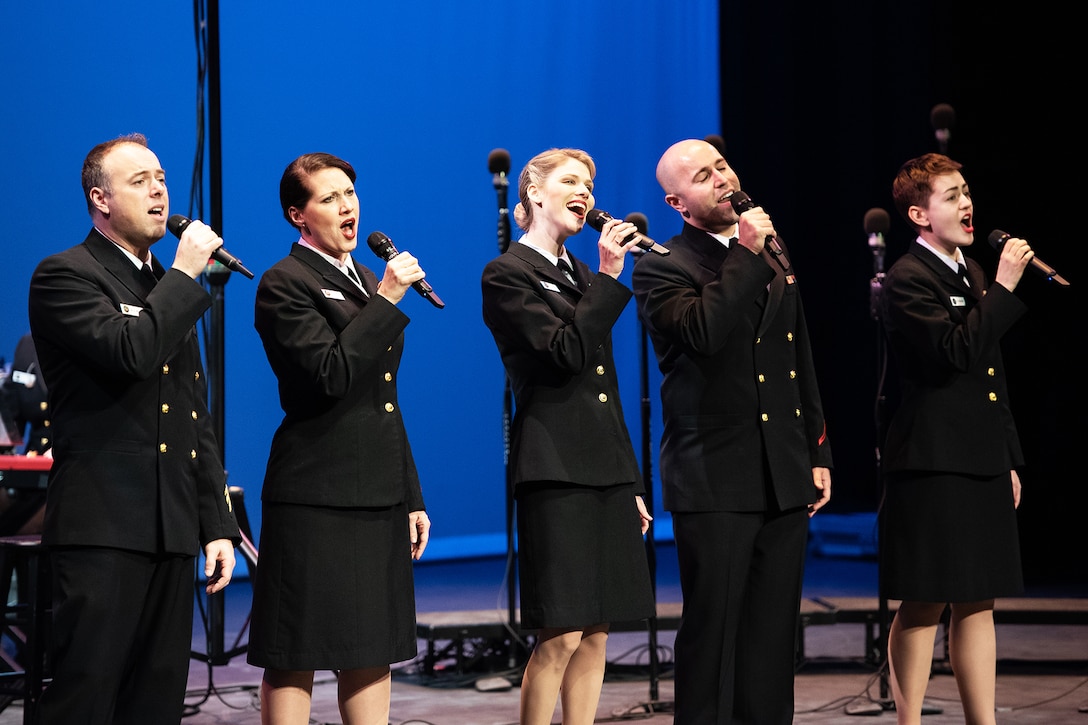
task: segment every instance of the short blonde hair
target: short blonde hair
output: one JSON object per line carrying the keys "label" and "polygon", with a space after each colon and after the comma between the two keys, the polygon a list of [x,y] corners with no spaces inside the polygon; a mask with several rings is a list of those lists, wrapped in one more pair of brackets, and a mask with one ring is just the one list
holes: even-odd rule
{"label": "short blonde hair", "polygon": [[528,161],[519,176],[518,191],[519,201],[514,208],[514,219],[519,228],[527,231],[532,224],[533,216],[533,208],[527,197],[527,190],[530,185],[542,185],[545,179],[568,159],[574,159],[584,164],[589,171],[590,178],[595,177],[595,163],[588,153],[575,148],[553,148],[538,154]]}

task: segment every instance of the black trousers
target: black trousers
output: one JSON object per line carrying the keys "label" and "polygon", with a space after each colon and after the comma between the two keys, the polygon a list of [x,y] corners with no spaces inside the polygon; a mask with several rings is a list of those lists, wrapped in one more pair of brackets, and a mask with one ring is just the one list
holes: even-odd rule
{"label": "black trousers", "polygon": [[808,530],[807,510],[799,509],[788,512],[734,512],[672,513],[684,609],[675,642],[675,725],[708,725],[717,724],[790,725],[793,721],[793,691],[797,631]]}
{"label": "black trousers", "polygon": [[195,591],[195,556],[165,556],[101,547],[66,547],[52,550],[53,594],[53,643],[51,667],[53,677],[43,693],[40,705],[41,725],[168,725],[181,722],[189,665]]}

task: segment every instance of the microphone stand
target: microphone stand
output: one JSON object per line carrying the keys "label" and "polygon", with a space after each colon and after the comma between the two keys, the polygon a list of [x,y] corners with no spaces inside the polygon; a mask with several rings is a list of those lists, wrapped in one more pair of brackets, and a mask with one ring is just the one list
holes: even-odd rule
{"label": "microphone stand", "polygon": [[[876,481],[881,491],[877,514],[879,523],[884,501],[884,482],[882,464],[882,444],[885,426],[884,408],[886,400],[884,386],[888,365],[888,349],[883,327],[882,293],[884,277],[884,259],[885,245],[881,234],[871,234],[869,245],[872,249],[874,264],[874,276],[870,282],[870,314],[876,325],[876,355],[877,385],[874,408]],[[883,527],[878,525],[878,565],[877,569],[878,589],[878,632],[875,644],[875,653],[879,669],[879,698],[871,707],[864,703],[847,705],[845,711],[847,715],[868,716],[896,709],[890,693],[890,662],[888,658],[888,639],[891,620],[888,602],[884,586]],[[924,701],[921,715],[942,714],[942,709]]]}
{"label": "microphone stand", "polygon": [[[231,274],[230,269],[212,261],[206,268],[204,276],[211,289],[213,300],[211,312],[211,338],[207,344],[210,409],[213,419],[221,460],[225,464],[225,354],[225,286]],[[211,224],[214,229],[222,230],[222,162],[220,95],[219,18],[218,0],[207,0],[207,37],[209,146],[210,154],[209,164],[211,191]],[[208,635],[205,653],[192,652],[192,657],[213,666],[229,664],[232,658],[247,651],[246,644],[226,651],[224,644],[225,634],[225,593],[221,591],[207,596],[208,612]]]}
{"label": "microphone stand", "polygon": [[[508,598],[507,626],[512,635],[508,655],[508,666],[511,670],[517,666],[517,637],[518,627],[516,607],[516,554],[515,531],[516,527],[514,494],[510,468],[510,435],[513,405],[513,398],[509,375],[504,379],[502,426],[506,505],[506,535],[507,557],[505,574]],[[511,227],[507,202],[507,194],[509,183],[505,171],[499,171],[493,174],[493,185],[496,191],[498,210],[497,233],[499,253],[505,253],[509,247],[511,236]]]}
{"label": "microphone stand", "polygon": [[[884,386],[887,370],[888,350],[883,328],[882,305],[882,288],[884,277],[884,245],[881,239],[880,244],[871,244],[874,261],[874,276],[870,281],[870,314],[876,325],[876,362],[877,384],[874,408],[874,423],[876,439],[874,453],[876,481],[882,493],[878,505],[878,521],[883,502],[882,445],[885,424],[884,415],[885,401]],[[890,622],[888,602],[884,589],[883,574],[883,557],[880,549],[884,539],[878,525],[878,563],[877,572],[878,594],[878,632],[876,645],[880,675],[880,710],[894,709],[894,703],[890,698],[888,650],[887,643]]]}
{"label": "microphone stand", "polygon": [[[883,502],[882,445],[884,430],[884,385],[887,369],[887,344],[883,330],[882,317],[882,288],[884,277],[884,257],[885,245],[882,234],[870,234],[869,245],[873,254],[874,275],[869,284],[870,294],[870,316],[876,323],[876,362],[877,382],[874,408],[876,481],[881,493],[877,514],[879,522]],[[874,702],[860,701],[848,704],[844,710],[847,715],[871,716],[894,708],[894,703],[889,694],[889,665],[887,661],[887,640],[889,624],[889,609],[883,583],[883,532],[878,525],[878,616],[877,620],[878,632],[875,644],[875,652],[866,655],[875,656],[879,670],[879,700]]]}
{"label": "microphone stand", "polygon": [[[644,321],[639,315],[641,422],[641,445],[642,473],[645,491],[643,498],[648,512],[653,516],[653,467],[651,451],[651,402],[649,380],[649,335]],[[657,606],[655,523],[652,519],[648,525],[645,545],[655,610],[654,615],[647,620],[649,659],[649,701],[645,706],[648,713],[659,713],[673,712],[674,703],[659,700],[659,663]],[[636,261],[647,251],[641,251]]]}

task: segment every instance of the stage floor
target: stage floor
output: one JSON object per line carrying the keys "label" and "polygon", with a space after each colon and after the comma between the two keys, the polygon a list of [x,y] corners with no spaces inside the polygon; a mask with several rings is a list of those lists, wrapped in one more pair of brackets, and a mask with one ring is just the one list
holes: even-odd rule
{"label": "stage floor", "polygon": [[[390,725],[517,725],[519,690],[517,686],[520,633],[508,632],[509,608],[503,559],[417,563],[417,595],[420,638],[417,659],[395,666]],[[850,723],[862,716],[893,724],[896,717],[872,646],[879,617],[875,562],[865,558],[831,558],[812,554],[806,570],[801,648],[797,665],[795,723]],[[998,603],[998,723],[1088,724],[1088,670],[1088,591],[1034,591],[1030,597]],[[667,545],[657,548],[658,621],[653,635],[645,628],[619,627],[609,638],[609,667],[596,722],[642,721],[671,724],[673,628],[681,608],[673,548]],[[257,725],[260,721],[258,693],[261,671],[246,664],[244,650],[250,594],[249,581],[233,582],[224,601],[224,641],[209,647],[201,618],[194,625],[194,653],[190,673],[187,725]],[[938,711],[923,717],[927,725],[964,722],[954,682],[945,662],[943,642],[939,637],[928,701]],[[316,678],[311,724],[342,723],[336,704],[335,676],[321,671]],[[0,725],[22,724],[22,704],[17,699],[0,711]],[[657,640],[658,662],[650,663],[650,640]],[[222,663],[208,666],[208,652]]]}

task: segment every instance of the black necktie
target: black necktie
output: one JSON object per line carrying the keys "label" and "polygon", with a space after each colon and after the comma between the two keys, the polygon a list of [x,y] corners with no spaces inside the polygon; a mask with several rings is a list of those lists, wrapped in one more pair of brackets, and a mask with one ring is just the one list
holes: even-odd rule
{"label": "black necktie", "polygon": [[565,259],[559,258],[557,264],[558,268],[562,271],[571,284],[577,286],[577,283],[575,279],[573,269]]}
{"label": "black necktie", "polygon": [[961,261],[958,265],[958,273],[964,284],[970,287],[970,285],[967,274],[967,268]]}
{"label": "black necktie", "polygon": [[158,279],[149,263],[144,263],[141,269],[141,271],[148,280],[153,283],[157,283]]}
{"label": "black necktie", "polygon": [[362,291],[365,296],[369,297],[369,295],[363,287],[352,265],[350,264],[345,265],[344,269],[349,279]]}

